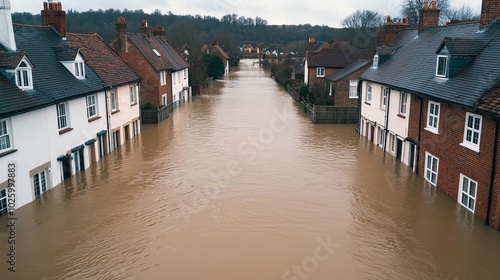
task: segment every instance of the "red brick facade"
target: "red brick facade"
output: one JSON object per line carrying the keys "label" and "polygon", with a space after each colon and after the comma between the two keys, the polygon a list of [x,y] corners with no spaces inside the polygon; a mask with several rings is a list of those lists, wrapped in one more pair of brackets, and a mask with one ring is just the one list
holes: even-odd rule
{"label": "red brick facade", "polygon": [[[480,147],[479,153],[462,145],[467,111],[463,107],[440,103],[438,135],[426,129],[427,123],[429,99],[422,99],[422,113],[420,119],[420,101],[418,97],[411,100],[410,115],[415,117],[410,118],[409,131],[409,137],[420,142],[420,146],[417,172],[425,178],[426,168],[426,151],[439,159],[437,186],[456,201],[459,195],[460,179],[460,173],[477,182],[477,190],[474,214],[485,221],[489,202],[490,184],[494,156],[495,124],[493,118],[487,115],[482,116]],[[490,219],[492,226],[498,229],[500,209],[496,209],[497,201],[492,205],[495,210]],[[420,139],[418,138],[419,122],[421,122]],[[499,191],[496,187],[497,200]]]}
{"label": "red brick facade", "polygon": [[433,0],[430,8],[427,0],[424,2],[425,4],[424,8],[420,10],[419,15],[420,19],[419,20],[418,30],[420,34],[423,30],[429,27],[437,27],[439,23],[439,17],[440,11],[436,6],[436,0]]}
{"label": "red brick facade", "polygon": [[410,29],[410,26],[407,19],[405,19],[402,21],[391,21],[390,17],[387,17],[387,19],[386,23],[384,23],[383,27],[379,35],[379,46],[384,46],[382,47],[391,46],[392,42],[399,32],[406,29]]}
{"label": "red brick facade", "polygon": [[41,12],[42,24],[46,26],[51,26],[55,28],[62,37],[66,37],[65,16],[65,11],[62,10],[62,4],[59,2],[44,2],[44,8]]}
{"label": "red brick facade", "polygon": [[500,1],[498,0],[483,0],[482,2],[482,6],[480,22],[480,27],[483,28],[487,26],[491,21],[499,17],[500,15]]}
{"label": "red brick facade", "polygon": [[358,107],[358,98],[349,98],[350,84],[350,80],[356,80],[358,81],[366,69],[370,67],[370,63],[364,67],[339,80],[334,83],[333,102],[333,106],[346,107]]}

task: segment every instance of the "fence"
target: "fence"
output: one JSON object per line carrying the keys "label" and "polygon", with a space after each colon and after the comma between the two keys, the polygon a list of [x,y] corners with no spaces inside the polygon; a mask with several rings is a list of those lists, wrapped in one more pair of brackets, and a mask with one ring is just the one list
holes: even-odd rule
{"label": "fence", "polygon": [[314,105],[312,106],[306,102],[301,100],[299,95],[294,89],[287,85],[287,91],[297,103],[302,110],[307,113],[309,117],[313,123],[322,124],[357,124],[359,120],[359,107],[348,107],[326,106],[320,106]]}
{"label": "fence", "polygon": [[147,124],[157,124],[164,120],[168,118],[170,114],[173,110],[173,108],[172,104],[156,109],[142,109],[141,111],[141,115],[142,123]]}

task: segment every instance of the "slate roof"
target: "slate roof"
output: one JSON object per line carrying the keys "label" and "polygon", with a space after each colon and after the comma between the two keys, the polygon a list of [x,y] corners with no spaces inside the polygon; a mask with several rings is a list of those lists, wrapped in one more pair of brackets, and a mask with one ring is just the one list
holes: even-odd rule
{"label": "slate roof", "polygon": [[85,63],[90,66],[99,77],[105,84],[107,86],[118,86],[139,81],[140,77],[113,49],[97,34],[81,34],[67,33],[67,38],[71,46],[79,47],[81,52],[85,59]]}
{"label": "slate roof", "polygon": [[[497,83],[500,77],[500,70],[497,59],[500,55],[500,22],[490,24],[486,30],[479,30],[479,23],[473,23],[429,28],[402,46],[383,64],[376,69],[369,68],[363,75],[362,79],[379,83],[416,94],[423,95],[435,99],[463,105],[473,107],[480,98]],[[451,78],[445,79],[435,77],[436,65],[436,51],[446,37],[481,40],[491,40],[481,53]]]}
{"label": "slate roof", "polygon": [[329,76],[325,77],[325,79],[333,82],[337,81],[366,66],[372,63],[372,61],[370,60],[364,60],[360,59],[346,67],[336,72]]}
{"label": "slate roof", "polygon": [[11,69],[15,69],[20,63],[22,59],[25,55],[25,52],[20,51],[18,52],[0,52],[0,68]]}
{"label": "slate roof", "polygon": [[60,61],[74,61],[79,52],[79,48],[75,46],[63,45],[64,46],[58,45],[60,46],[54,46],[54,52],[57,60]]}
{"label": "slate roof", "polygon": [[321,67],[330,68],[342,68],[346,67],[359,59],[365,59],[367,60],[372,58],[375,50],[367,49],[357,49],[353,47],[349,44],[345,42],[341,42],[335,41],[330,48],[324,49],[318,52],[308,52],[307,57],[307,63],[309,68]]}
{"label": "slate roof", "polygon": [[78,79],[63,65],[57,60],[54,50],[54,46],[67,46],[67,43],[52,27],[22,25],[14,24],[13,28],[17,47],[20,50],[24,51],[32,63],[34,67],[32,72],[34,89],[25,91],[19,90],[12,81],[0,74],[0,100],[2,100],[2,106],[0,106],[0,117],[6,117],[30,111],[97,92],[103,91],[103,85],[101,81],[90,67],[86,66],[86,78],[81,80]]}
{"label": "slate roof", "polygon": [[459,38],[455,38],[445,37],[443,41],[436,52],[437,54],[445,45],[450,55],[465,56],[476,56],[481,53],[484,48],[490,43],[491,39],[477,39]]}
{"label": "slate roof", "polygon": [[[169,42],[159,37],[154,36],[148,37],[147,35],[140,33],[128,33],[128,38],[133,45],[139,50],[146,59],[157,71],[168,70],[178,71],[190,67],[190,65],[178,52]],[[161,56],[158,56],[153,50],[153,49],[157,50]]]}

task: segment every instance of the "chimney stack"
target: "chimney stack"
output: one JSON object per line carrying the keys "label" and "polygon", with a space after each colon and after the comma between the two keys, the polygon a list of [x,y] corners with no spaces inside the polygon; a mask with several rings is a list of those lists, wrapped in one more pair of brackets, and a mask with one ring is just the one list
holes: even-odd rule
{"label": "chimney stack", "polygon": [[54,2],[50,0],[48,2],[44,2],[44,8],[41,12],[42,24],[46,26],[51,26],[57,30],[62,37],[66,37],[65,16],[65,11],[62,10],[62,6],[61,2]]}
{"label": "chimney stack", "polygon": [[140,33],[146,34],[149,37],[151,37],[152,34],[151,29],[148,24],[147,20],[143,20],[142,23],[142,27],[140,29]]}
{"label": "chimney stack", "polygon": [[500,3],[496,0],[483,0],[482,3],[481,15],[480,20],[480,28],[484,28],[492,21],[496,19],[500,18]]}
{"label": "chimney stack", "polygon": [[437,7],[437,5],[436,0],[432,0],[431,7],[429,7],[429,1],[425,0],[423,9],[420,10],[419,15],[419,20],[418,31],[419,35],[424,29],[431,27],[437,27],[439,23],[439,17],[440,11]]}
{"label": "chimney stack", "polygon": [[155,36],[160,37],[166,39],[166,34],[165,27],[161,26],[155,25],[153,29],[153,36]]}
{"label": "chimney stack", "polygon": [[397,35],[400,31],[411,28],[408,22],[408,19],[406,18],[402,20],[396,20],[392,21],[390,16],[388,15],[381,31],[379,35],[379,46],[388,47],[386,46],[391,46],[393,40]]}
{"label": "chimney stack", "polygon": [[309,38],[308,45],[308,52],[314,51],[316,43],[316,42],[315,38]]}
{"label": "chimney stack", "polygon": [[12,22],[11,9],[10,0],[0,0],[0,44],[4,46],[7,50],[12,51],[17,51],[14,34]]}
{"label": "chimney stack", "polygon": [[120,53],[122,49],[126,51],[124,52],[127,52],[127,47],[126,49],[128,37],[127,36],[127,24],[125,18],[122,16],[119,16],[115,25],[115,39],[113,43],[114,46],[118,53]]}

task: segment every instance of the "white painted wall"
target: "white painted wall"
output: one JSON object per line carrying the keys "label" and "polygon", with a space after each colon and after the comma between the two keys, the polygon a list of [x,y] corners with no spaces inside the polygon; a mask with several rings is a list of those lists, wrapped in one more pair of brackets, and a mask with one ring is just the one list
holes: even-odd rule
{"label": "white painted wall", "polygon": [[17,51],[14,35],[12,21],[10,0],[0,0],[0,44],[1,44],[11,51]]}
{"label": "white painted wall", "polygon": [[308,68],[308,62],[306,58],[304,65],[304,83],[307,84],[308,84],[308,80],[309,76],[308,78],[309,73]]}
{"label": "white painted wall", "polygon": [[182,70],[175,72],[172,73],[172,99],[174,104],[182,100],[187,101],[189,98],[189,85],[188,69],[187,68],[184,70]]}
{"label": "white painted wall", "polygon": [[[120,143],[118,143],[118,146],[123,144],[131,135],[125,135],[125,126],[130,125],[130,130],[129,134],[132,134],[133,126],[132,121],[140,119],[140,114],[139,97],[138,92],[139,88],[135,82],[130,84],[124,85],[114,89],[112,89],[117,91],[118,101],[118,108],[119,112],[112,114],[110,118],[110,123],[111,131],[120,130]],[[130,87],[135,87],[135,99],[136,103],[134,104],[131,103],[130,91]],[[141,130],[138,128],[138,132]]]}

